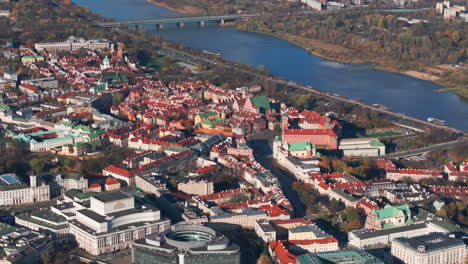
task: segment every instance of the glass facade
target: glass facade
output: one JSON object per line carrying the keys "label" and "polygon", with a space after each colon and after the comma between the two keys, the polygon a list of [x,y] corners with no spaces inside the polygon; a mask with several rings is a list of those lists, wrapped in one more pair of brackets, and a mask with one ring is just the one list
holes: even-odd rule
{"label": "glass facade", "polygon": [[[134,245],[133,250],[133,254],[134,264],[179,264],[179,258],[176,252],[172,253],[160,252],[154,250],[150,250],[145,248]],[[187,253],[184,257],[184,263],[187,264],[240,264],[240,254],[239,250],[234,252],[220,252],[218,253],[210,252],[210,254],[193,254]]]}

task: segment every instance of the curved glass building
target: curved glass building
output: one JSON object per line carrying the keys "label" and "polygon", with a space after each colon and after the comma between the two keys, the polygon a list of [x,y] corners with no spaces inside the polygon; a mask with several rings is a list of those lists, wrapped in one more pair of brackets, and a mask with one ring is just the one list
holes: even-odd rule
{"label": "curved glass building", "polygon": [[184,222],[171,226],[171,229],[159,234],[152,234],[143,239],[134,241],[132,251],[133,263],[138,264],[201,264],[240,264],[240,251],[238,246],[230,243],[228,239],[223,235],[216,232],[212,229],[202,225],[196,225]]}

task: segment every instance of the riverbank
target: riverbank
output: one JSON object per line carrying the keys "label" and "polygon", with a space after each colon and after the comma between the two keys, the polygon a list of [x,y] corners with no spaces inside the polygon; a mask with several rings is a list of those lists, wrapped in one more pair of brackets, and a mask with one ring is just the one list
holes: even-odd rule
{"label": "riverbank", "polygon": [[[243,31],[272,36],[278,38],[283,39],[306,50],[311,54],[315,55],[328,60],[346,63],[362,64],[369,63],[375,63],[374,68],[381,70],[404,74],[419,79],[433,82],[444,87],[435,91],[440,92],[449,92],[454,93],[463,98],[468,100],[468,90],[460,85],[460,81],[456,82],[443,77],[447,69],[443,70],[437,69],[439,71],[435,72],[433,67],[425,67],[431,72],[424,72],[413,70],[401,70],[394,66],[398,64],[390,58],[359,58],[358,50],[336,45],[326,43],[318,40],[314,40],[301,37],[286,33],[274,33],[258,31],[253,31],[237,25],[236,29]],[[452,69],[451,71],[456,71]]]}
{"label": "riverbank", "polygon": [[191,15],[198,15],[202,13],[203,11],[204,10],[198,7],[185,4],[181,4],[176,2],[173,0],[146,0],[151,3],[168,9],[172,11],[184,14]]}

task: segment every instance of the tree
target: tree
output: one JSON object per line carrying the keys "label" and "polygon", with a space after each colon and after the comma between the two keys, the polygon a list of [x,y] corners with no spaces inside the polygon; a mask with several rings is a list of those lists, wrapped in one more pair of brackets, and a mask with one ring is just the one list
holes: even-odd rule
{"label": "tree", "polygon": [[257,262],[257,264],[273,264],[273,263],[270,257],[266,255],[261,255]]}
{"label": "tree", "polygon": [[205,68],[203,64],[197,64],[197,71],[200,72],[204,71]]}
{"label": "tree", "polygon": [[120,104],[124,99],[122,94],[120,93],[114,93],[112,96],[112,104],[115,106],[121,105]]}
{"label": "tree", "polygon": [[67,159],[64,159],[63,163],[63,167],[66,169],[68,169],[72,167],[73,163],[74,162],[70,159],[66,158]]}
{"label": "tree", "polygon": [[31,167],[32,172],[36,174],[43,172],[45,168],[45,163],[43,159],[35,158],[30,160],[29,163]]}
{"label": "tree", "polygon": [[176,178],[174,177],[172,178],[171,179],[171,187],[175,190],[177,190],[178,186],[178,183]]}
{"label": "tree", "polygon": [[344,209],[344,207],[343,203],[339,201],[334,198],[332,198],[329,205],[329,210],[333,213],[339,212],[340,211]]}

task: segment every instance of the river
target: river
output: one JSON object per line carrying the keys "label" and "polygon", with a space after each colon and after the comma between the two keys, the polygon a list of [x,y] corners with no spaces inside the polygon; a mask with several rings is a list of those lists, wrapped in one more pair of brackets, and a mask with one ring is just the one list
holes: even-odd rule
{"label": "river", "polygon": [[[165,25],[163,30],[157,31],[154,25],[144,27],[149,33],[159,35],[162,39],[181,43],[191,48],[216,52],[227,59],[256,67],[263,64],[269,71],[279,76],[337,94],[368,103],[385,105],[396,111],[425,120],[428,116],[444,120],[452,127],[468,131],[468,101],[464,100],[455,94],[447,93],[439,93],[434,91],[443,87],[432,82],[418,79],[402,74],[377,70],[358,64],[347,64],[326,60],[314,55],[309,55],[307,51],[284,40],[261,34],[239,31],[230,27],[221,27],[213,23],[207,23],[202,29],[194,23],[188,23],[182,28],[178,28],[174,25]],[[154,19],[182,15],[175,12],[148,2],[144,0],[73,0],[78,4],[87,6],[93,11],[106,17],[110,17],[118,21],[127,20]]]}

